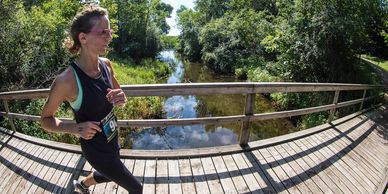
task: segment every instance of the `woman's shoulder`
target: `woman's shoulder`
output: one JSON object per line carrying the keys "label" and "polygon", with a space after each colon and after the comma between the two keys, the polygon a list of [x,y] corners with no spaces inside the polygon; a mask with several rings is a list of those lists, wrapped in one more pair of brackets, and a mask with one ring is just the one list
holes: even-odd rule
{"label": "woman's shoulder", "polygon": [[56,85],[63,89],[68,89],[72,88],[72,86],[76,85],[73,83],[76,83],[76,79],[74,73],[74,72],[71,67],[67,67],[63,72],[56,76],[55,81],[54,79],[55,85]]}
{"label": "woman's shoulder", "polygon": [[108,58],[100,57],[99,59],[104,62],[102,63],[105,64],[108,68],[108,69],[112,74],[113,70],[112,65],[110,60]]}

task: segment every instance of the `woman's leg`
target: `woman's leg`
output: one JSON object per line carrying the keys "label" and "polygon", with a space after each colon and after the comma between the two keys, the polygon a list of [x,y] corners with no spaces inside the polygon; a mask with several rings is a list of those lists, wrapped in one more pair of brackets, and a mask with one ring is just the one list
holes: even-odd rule
{"label": "woman's leg", "polygon": [[141,194],[143,189],[143,188],[140,182],[134,177],[120,160],[119,157],[115,157],[108,161],[100,162],[97,164],[92,164],[93,167],[97,170],[94,174],[94,178],[98,184],[100,180],[98,180],[96,175],[100,174],[98,177],[103,178],[103,177],[106,179],[100,179],[103,180],[107,180],[107,181],[111,180],[118,184],[119,185],[124,188],[132,194]]}

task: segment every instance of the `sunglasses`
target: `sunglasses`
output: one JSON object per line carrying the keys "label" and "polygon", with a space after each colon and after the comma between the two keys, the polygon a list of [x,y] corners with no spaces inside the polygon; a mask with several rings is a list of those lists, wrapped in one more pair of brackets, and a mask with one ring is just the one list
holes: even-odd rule
{"label": "sunglasses", "polygon": [[111,29],[96,29],[88,31],[94,33],[97,35],[102,37],[106,37],[104,38],[111,36],[113,34],[113,30]]}

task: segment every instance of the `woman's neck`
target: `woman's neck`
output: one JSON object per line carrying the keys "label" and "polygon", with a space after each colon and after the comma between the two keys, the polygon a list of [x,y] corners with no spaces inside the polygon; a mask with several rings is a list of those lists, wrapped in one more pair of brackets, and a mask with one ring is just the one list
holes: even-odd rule
{"label": "woman's neck", "polygon": [[92,55],[85,53],[81,52],[83,51],[81,50],[80,56],[77,62],[80,68],[87,74],[91,77],[95,77],[100,74],[100,70],[98,60],[98,55]]}

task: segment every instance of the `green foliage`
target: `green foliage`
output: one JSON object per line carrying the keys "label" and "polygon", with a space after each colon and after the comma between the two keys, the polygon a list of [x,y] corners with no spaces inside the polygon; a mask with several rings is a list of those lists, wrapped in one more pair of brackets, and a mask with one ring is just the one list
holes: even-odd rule
{"label": "green foliage", "polygon": [[199,24],[200,20],[198,12],[194,12],[194,11],[183,6],[181,8],[177,10],[177,14],[179,17],[178,23],[177,24],[181,31],[181,35],[180,33],[179,38],[181,40],[180,45],[180,49],[177,51],[179,51],[189,58],[189,60],[194,61],[199,60],[201,57],[201,50],[202,48],[200,44],[198,38],[199,30]]}
{"label": "green foliage", "polygon": [[[25,88],[30,88],[47,87],[55,75],[60,71],[70,58],[62,47],[62,41],[66,35],[65,33],[68,23],[64,16],[69,12],[75,10],[60,11],[61,6],[59,2],[55,3],[54,2],[44,3],[42,7],[38,7],[32,6],[29,11],[25,11],[22,3],[18,1],[1,1],[1,11],[2,13],[0,25],[0,81],[2,84],[0,91],[9,90],[13,90]],[[64,1],[65,4],[71,4],[70,1]]]}
{"label": "green foliage", "polygon": [[179,38],[176,36],[170,36],[164,35],[162,36],[161,37],[161,44],[162,50],[166,50],[171,49],[175,50],[179,49]]}
{"label": "green foliage", "polygon": [[156,56],[158,51],[160,51],[160,35],[167,33],[169,29],[164,18],[169,17],[172,11],[171,6],[161,2],[160,0],[134,0],[132,1],[114,1],[117,7],[117,11],[113,18],[117,18],[119,25],[118,31],[117,32],[118,38],[112,42],[114,48],[117,53],[131,57],[138,61],[144,58],[152,58]]}

